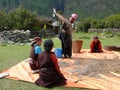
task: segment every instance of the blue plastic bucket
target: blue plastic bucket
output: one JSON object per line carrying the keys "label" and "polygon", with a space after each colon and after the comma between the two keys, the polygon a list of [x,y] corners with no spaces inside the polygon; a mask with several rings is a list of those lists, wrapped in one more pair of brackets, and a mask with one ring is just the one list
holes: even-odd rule
{"label": "blue plastic bucket", "polygon": [[62,49],[60,48],[56,48],[54,51],[55,54],[57,58],[62,58]]}

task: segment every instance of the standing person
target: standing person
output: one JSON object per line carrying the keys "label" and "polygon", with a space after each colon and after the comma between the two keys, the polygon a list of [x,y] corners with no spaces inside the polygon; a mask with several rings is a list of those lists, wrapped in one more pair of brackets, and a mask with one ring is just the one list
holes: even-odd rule
{"label": "standing person", "polygon": [[74,23],[74,22],[77,18],[78,17],[77,14],[72,14],[70,18],[68,19],[70,20],[66,20],[63,16],[59,14],[54,10],[55,15],[59,18],[58,19],[62,21],[63,23],[64,21],[63,27],[62,25],[62,30],[60,34],[60,37],[59,37],[61,41],[62,47],[62,53],[64,56],[64,58],[67,58],[72,56],[72,34],[73,30],[72,23]]}
{"label": "standing person", "polygon": [[103,52],[102,49],[101,41],[99,40],[98,36],[94,36],[92,41],[90,45],[90,52]]}
{"label": "standing person", "polygon": [[50,40],[46,40],[44,43],[44,49],[45,51],[40,54],[39,54],[38,58],[40,73],[39,71],[40,75],[39,73],[40,76],[36,82],[35,83],[39,86],[47,87],[51,87],[57,85],[64,85],[66,82],[66,80],[63,75],[60,71],[59,65],[58,64],[57,59],[54,53],[51,51],[53,47],[53,42],[50,38]]}
{"label": "standing person", "polygon": [[30,57],[29,65],[30,63],[30,68],[33,70],[32,73],[35,73],[39,71],[38,68],[38,63],[37,59],[38,57],[38,53],[39,55],[42,51],[41,47],[40,47],[42,43],[42,39],[39,37],[35,37],[31,44],[31,48]]}

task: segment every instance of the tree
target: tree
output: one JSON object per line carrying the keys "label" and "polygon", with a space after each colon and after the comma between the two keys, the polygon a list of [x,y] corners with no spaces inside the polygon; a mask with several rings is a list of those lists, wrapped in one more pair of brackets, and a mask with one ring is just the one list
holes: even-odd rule
{"label": "tree", "polygon": [[8,27],[11,29],[16,29],[23,30],[21,29],[27,30],[28,29],[32,29],[36,26],[34,24],[36,21],[37,14],[34,12],[32,13],[30,12],[26,9],[22,7],[18,7],[20,8],[14,9],[14,10],[9,12],[8,17]]}
{"label": "tree", "polygon": [[0,31],[2,31],[6,29],[7,28],[7,24],[6,13],[2,10],[0,10]]}

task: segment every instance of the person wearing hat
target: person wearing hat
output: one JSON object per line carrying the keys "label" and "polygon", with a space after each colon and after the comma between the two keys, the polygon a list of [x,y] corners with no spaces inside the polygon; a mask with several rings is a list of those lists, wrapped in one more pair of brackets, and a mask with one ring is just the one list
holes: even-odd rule
{"label": "person wearing hat", "polygon": [[39,71],[38,68],[38,60],[37,62],[38,56],[42,51],[41,47],[40,47],[42,43],[42,39],[39,37],[35,37],[31,44],[30,58],[29,63],[31,70],[32,68],[32,73],[35,73]]}
{"label": "person wearing hat", "polygon": [[35,81],[35,85],[36,84],[39,86],[48,87],[52,87],[58,85],[56,86],[60,85],[64,85],[66,84],[66,80],[62,73],[61,73],[57,60],[55,53],[52,51],[54,44],[52,40],[50,39],[46,40],[44,42],[44,50],[43,52],[39,54],[38,59],[39,66],[38,66],[40,70],[39,72],[40,74],[39,73],[40,77]]}
{"label": "person wearing hat", "polygon": [[72,14],[70,18],[68,19],[70,20],[65,19],[62,15],[58,14],[54,9],[54,14],[57,16],[60,21],[64,22],[64,25],[63,23],[62,28],[59,38],[61,40],[62,48],[62,53],[64,56],[64,58],[70,58],[72,55],[72,34],[73,30],[72,23],[75,23],[73,22],[77,19],[78,15],[76,14]]}
{"label": "person wearing hat", "polygon": [[99,36],[94,36],[92,41],[90,45],[90,52],[103,52],[101,42],[98,37]]}

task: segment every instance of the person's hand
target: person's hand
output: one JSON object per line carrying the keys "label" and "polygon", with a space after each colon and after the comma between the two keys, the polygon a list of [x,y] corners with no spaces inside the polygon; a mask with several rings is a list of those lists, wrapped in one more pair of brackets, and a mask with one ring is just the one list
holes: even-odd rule
{"label": "person's hand", "polygon": [[54,7],[53,9],[53,13],[55,14],[56,13],[56,9]]}
{"label": "person's hand", "polygon": [[53,17],[55,17],[56,11],[57,10],[53,8]]}

